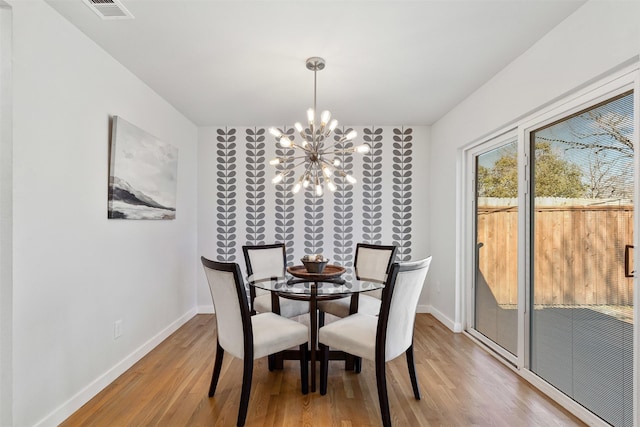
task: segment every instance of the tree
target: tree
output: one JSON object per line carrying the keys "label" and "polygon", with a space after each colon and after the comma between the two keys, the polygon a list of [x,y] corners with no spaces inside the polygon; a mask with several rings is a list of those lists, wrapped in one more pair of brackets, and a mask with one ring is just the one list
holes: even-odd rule
{"label": "tree", "polygon": [[[563,159],[552,149],[552,145],[544,140],[535,143],[535,197],[555,197],[574,198],[585,197],[586,185],[582,182],[583,172],[578,166]],[[501,156],[494,164],[492,168],[478,166],[478,197],[491,197],[510,198],[518,196],[517,154],[514,149],[508,149],[503,152]]]}
{"label": "tree", "polygon": [[495,162],[494,166],[490,169],[483,166],[478,166],[478,196],[483,197],[516,198],[518,193],[517,155],[514,150],[505,153]]}
{"label": "tree", "polygon": [[561,158],[558,154],[553,151],[550,143],[546,142],[535,142],[535,197],[552,197],[575,198],[584,197],[586,188],[585,184],[582,181],[582,171],[580,167]]}
{"label": "tree", "polygon": [[[634,127],[633,114],[633,94],[628,93],[567,119],[559,124],[536,133],[536,140],[549,142],[557,147],[561,147],[573,157],[579,157],[587,188],[586,197],[600,199],[605,198],[632,199],[634,185],[633,170],[634,145],[632,140]],[[552,130],[557,127],[557,131]]]}

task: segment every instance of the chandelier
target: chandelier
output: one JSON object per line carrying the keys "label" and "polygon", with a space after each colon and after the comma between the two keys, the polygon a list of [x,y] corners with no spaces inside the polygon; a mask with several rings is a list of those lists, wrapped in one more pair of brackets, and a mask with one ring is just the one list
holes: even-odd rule
{"label": "chandelier", "polygon": [[321,113],[319,123],[316,123],[316,98],[317,72],[323,70],[326,64],[324,59],[319,57],[311,57],[306,60],[306,68],[314,72],[314,94],[313,107],[307,111],[308,126],[306,130],[300,122],[293,124],[301,138],[301,143],[297,144],[281,131],[273,127],[268,129],[282,147],[295,149],[295,154],[276,158],[270,161],[271,166],[303,159],[298,163],[277,174],[271,181],[275,184],[281,182],[287,175],[294,174],[299,165],[302,172],[292,189],[293,194],[299,192],[301,188],[307,188],[312,184],[317,196],[322,196],[324,184],[333,192],[337,188],[331,176],[339,176],[351,184],[355,184],[357,180],[342,169],[340,160],[337,156],[350,153],[367,153],[371,150],[369,144],[364,144],[344,149],[335,146],[351,140],[357,137],[357,132],[353,130],[329,143],[330,138],[338,123],[335,119],[331,121],[331,113],[326,110]]}

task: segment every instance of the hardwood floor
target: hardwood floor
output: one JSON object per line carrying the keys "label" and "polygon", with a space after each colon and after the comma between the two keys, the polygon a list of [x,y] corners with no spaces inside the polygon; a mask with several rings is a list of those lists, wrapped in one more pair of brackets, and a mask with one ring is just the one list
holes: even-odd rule
{"label": "hardwood floor", "polygon": [[[404,356],[387,363],[388,390],[393,424],[397,426],[574,426],[585,425],[540,393],[462,334],[454,334],[430,315],[417,315],[414,345],[417,373],[423,400],[414,400]],[[237,418],[242,372],[242,361],[226,355],[216,394],[212,399],[207,396],[213,366],[215,346],[215,315],[197,315],[170,337],[65,421],[61,426],[234,426]],[[379,426],[380,420],[374,367],[371,361],[363,361],[362,373],[344,372],[344,363],[336,361],[330,362],[327,396],[317,393],[300,394],[299,363],[285,360],[284,371],[268,372],[266,357],[255,362],[253,383],[246,426]]]}

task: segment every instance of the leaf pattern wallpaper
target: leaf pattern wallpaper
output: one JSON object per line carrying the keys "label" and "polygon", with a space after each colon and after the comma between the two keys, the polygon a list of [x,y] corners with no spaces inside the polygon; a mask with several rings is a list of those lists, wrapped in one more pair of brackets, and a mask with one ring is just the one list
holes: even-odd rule
{"label": "leaf pattern wallpaper", "polygon": [[[334,220],[333,226],[334,248],[333,262],[348,269],[344,278],[347,280],[351,279],[354,256],[353,248],[355,247],[353,226],[354,220],[353,208],[354,196],[353,185],[338,175],[335,175],[334,182],[337,188],[334,194],[334,212],[333,216]],[[340,142],[341,137],[352,130],[351,128],[336,128],[334,138],[337,150],[353,148],[353,141]],[[353,163],[354,157],[353,153],[346,153],[336,156],[340,161],[342,169],[348,174],[353,174]]]}
{"label": "leaf pattern wallpaper", "polygon": [[393,244],[398,246],[397,257],[398,261],[411,261],[412,201],[412,129],[395,128],[393,139],[393,204]]}
{"label": "leaf pattern wallpaper", "polygon": [[370,152],[364,155],[364,160],[362,184],[363,206],[363,242],[373,244],[382,244],[382,138],[382,128],[373,128],[364,128],[363,141],[369,144],[371,148]]}
{"label": "leaf pattern wallpaper", "polygon": [[[276,203],[275,214],[275,237],[274,241],[268,243],[285,242],[286,250],[287,265],[294,265],[299,263],[294,262],[295,255],[294,224],[295,224],[294,213],[294,195],[291,190],[295,177],[291,175],[284,177],[282,181],[275,186],[275,199]],[[276,148],[275,153],[276,157],[292,156],[294,152],[294,148],[284,148],[274,141]],[[285,170],[293,167],[292,161],[278,164],[276,168],[277,172],[281,172]],[[288,129],[279,129],[282,133],[287,135],[290,139],[294,140],[294,128]]]}
{"label": "leaf pattern wallpaper", "polygon": [[[312,185],[295,195],[290,191],[302,172],[301,165],[277,184],[270,182],[277,173],[294,168],[302,158],[272,166],[268,164],[272,158],[299,155],[299,150],[280,146],[264,127],[212,127],[205,144],[215,144],[215,157],[206,159],[204,165],[210,170],[203,173],[212,179],[203,183],[206,193],[214,193],[209,210],[215,209],[215,224],[213,215],[208,220],[216,233],[200,237],[213,243],[218,261],[239,262],[244,269],[241,253],[242,244],[266,244],[283,241],[287,248],[287,265],[297,265],[304,254],[323,253],[331,262],[348,268],[347,275],[351,275],[356,244],[360,242],[398,245],[398,261],[410,260],[414,255],[414,198],[412,188],[414,176],[414,127],[369,126],[362,128],[345,126],[337,128],[332,138],[338,149],[350,148],[363,142],[372,146],[368,154],[345,153],[338,156],[342,168],[358,180],[354,185],[334,174],[333,179],[337,189],[333,194],[326,187],[324,196],[316,196]],[[353,129],[357,130],[359,134],[355,141],[339,142],[340,137]],[[296,142],[297,133],[293,127],[281,127],[280,131]],[[426,171],[419,171],[420,179],[426,179]],[[213,156],[213,145],[206,152]],[[426,139],[427,132],[422,130],[420,134]],[[424,197],[419,203],[424,206]]]}
{"label": "leaf pattern wallpaper", "polygon": [[265,162],[265,128],[259,129],[255,128],[246,130],[246,203],[246,245],[258,245],[265,244],[265,193],[266,189],[265,182],[265,171],[266,167]]}
{"label": "leaf pattern wallpaper", "polygon": [[232,262],[236,260],[236,240],[237,236],[236,227],[236,199],[237,195],[236,174],[237,164],[236,135],[236,129],[225,129],[217,129],[217,194],[217,257],[218,261],[227,262]]}

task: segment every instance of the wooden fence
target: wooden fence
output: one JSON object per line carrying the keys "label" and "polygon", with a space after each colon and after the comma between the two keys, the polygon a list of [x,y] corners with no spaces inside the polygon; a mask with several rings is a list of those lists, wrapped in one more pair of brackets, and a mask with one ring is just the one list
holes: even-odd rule
{"label": "wooden fence", "polygon": [[[633,228],[633,209],[632,205],[614,206],[560,206],[540,207],[535,209],[534,236],[534,304],[553,305],[633,305],[633,278],[625,278],[624,269],[625,245],[632,244]],[[482,244],[478,254],[480,272],[484,277],[499,305],[517,305],[517,207],[480,206],[478,210],[478,242]]]}

